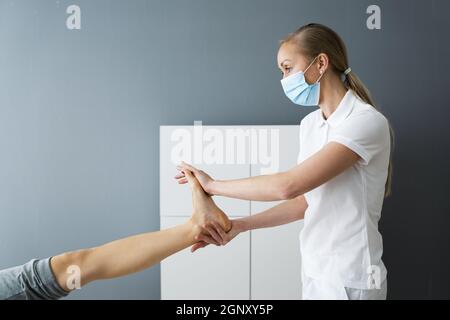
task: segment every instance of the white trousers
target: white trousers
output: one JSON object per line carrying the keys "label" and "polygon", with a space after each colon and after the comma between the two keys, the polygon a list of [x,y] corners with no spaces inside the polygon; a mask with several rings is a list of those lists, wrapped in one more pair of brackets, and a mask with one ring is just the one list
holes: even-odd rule
{"label": "white trousers", "polygon": [[302,286],[302,294],[303,300],[386,300],[387,290],[387,280],[384,280],[380,286],[380,289],[358,289],[342,286],[304,276]]}

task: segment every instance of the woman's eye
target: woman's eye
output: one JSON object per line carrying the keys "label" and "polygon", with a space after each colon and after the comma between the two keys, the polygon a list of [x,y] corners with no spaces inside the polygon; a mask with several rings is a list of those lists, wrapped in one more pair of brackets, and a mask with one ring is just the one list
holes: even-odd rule
{"label": "woman's eye", "polygon": [[284,67],[284,71],[281,71],[282,76],[284,76],[290,73],[292,69],[291,67]]}

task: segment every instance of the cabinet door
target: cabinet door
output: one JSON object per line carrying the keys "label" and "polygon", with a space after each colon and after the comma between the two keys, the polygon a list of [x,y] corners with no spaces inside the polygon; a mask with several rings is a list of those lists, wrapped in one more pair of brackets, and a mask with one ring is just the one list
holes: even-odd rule
{"label": "cabinet door", "polygon": [[[199,250],[191,254],[190,249],[186,249],[168,258],[161,263],[161,299],[191,299],[196,300],[235,299],[239,300],[244,299],[249,299],[250,283],[250,241],[249,233],[241,234],[228,244],[222,247],[218,247],[211,245]],[[184,222],[187,218],[163,217],[161,219],[161,229],[167,228]]]}
{"label": "cabinet door", "polygon": [[[304,221],[298,221],[287,225],[271,228],[251,231],[251,299],[301,299],[301,263],[299,239],[299,235]],[[272,151],[267,153],[272,155],[272,166],[262,163],[255,163],[251,165],[251,175],[256,176],[265,172],[261,169],[270,167],[275,168],[274,172],[284,171],[294,167],[297,163],[299,148],[299,126],[256,126],[256,130],[269,130],[278,134],[278,147],[272,142],[270,147],[262,147]],[[261,202],[251,201],[251,214],[255,214],[275,206],[281,202]]]}
{"label": "cabinet door", "polygon": [[[191,214],[191,194],[188,185],[178,185],[174,177],[177,173],[176,166],[181,159],[203,170],[216,179],[232,179],[250,177],[249,138],[243,137],[250,127],[242,126],[233,127],[221,126],[203,126],[200,133],[193,126],[160,126],[160,211],[163,216],[186,216]],[[214,197],[215,203],[231,217],[249,216],[249,202],[221,197]]]}
{"label": "cabinet door", "polygon": [[303,223],[301,220],[290,224],[272,228],[255,230],[251,232],[251,299],[269,299],[273,300],[280,299],[301,299],[301,263],[299,243],[298,237]]}

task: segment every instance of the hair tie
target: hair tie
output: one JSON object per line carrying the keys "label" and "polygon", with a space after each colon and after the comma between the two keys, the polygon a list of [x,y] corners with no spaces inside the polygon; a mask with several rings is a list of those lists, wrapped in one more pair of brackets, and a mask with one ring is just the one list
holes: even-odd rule
{"label": "hair tie", "polygon": [[344,71],[344,75],[347,76],[350,72],[351,74],[352,69],[349,67]]}

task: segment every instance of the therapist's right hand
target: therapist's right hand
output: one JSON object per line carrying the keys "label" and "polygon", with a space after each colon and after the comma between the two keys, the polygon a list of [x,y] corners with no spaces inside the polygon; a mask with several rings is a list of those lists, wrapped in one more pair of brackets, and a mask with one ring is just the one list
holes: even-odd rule
{"label": "therapist's right hand", "polygon": [[[244,226],[240,219],[231,220],[232,227],[228,233],[224,230],[222,226],[216,222],[213,221],[206,224],[204,231],[208,232],[210,236],[206,236],[203,234],[198,235],[195,239],[199,241],[191,247],[191,252],[194,252],[199,249],[205,247],[210,244],[216,244],[217,241],[221,245],[225,245],[237,236],[241,232],[245,231]],[[211,242],[211,239],[215,239],[215,242]]]}

